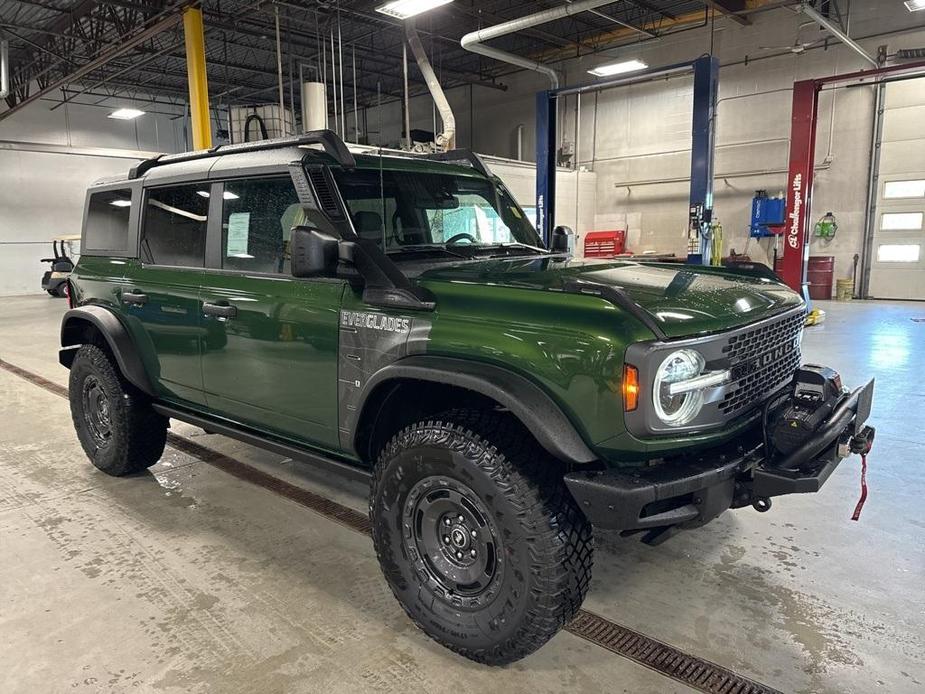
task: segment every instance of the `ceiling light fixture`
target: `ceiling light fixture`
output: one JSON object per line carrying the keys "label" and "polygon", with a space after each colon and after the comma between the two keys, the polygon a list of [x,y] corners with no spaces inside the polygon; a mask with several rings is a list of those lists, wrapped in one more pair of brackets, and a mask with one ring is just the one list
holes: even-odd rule
{"label": "ceiling light fixture", "polygon": [[378,12],[399,19],[403,20],[444,5],[449,4],[453,0],[394,0],[374,9]]}
{"label": "ceiling light fixture", "polygon": [[648,67],[646,63],[636,58],[631,60],[599,66],[588,71],[588,73],[599,77],[610,76],[644,69]]}
{"label": "ceiling light fixture", "polygon": [[[224,191],[222,196],[224,200],[232,200],[239,199],[240,196],[230,191]],[[199,190],[195,192],[200,196],[204,198],[209,198],[211,194],[207,191],[203,190]]]}
{"label": "ceiling light fixture", "polygon": [[107,118],[122,120],[131,120],[145,114],[145,111],[129,108],[121,108],[109,114]]}
{"label": "ceiling light fixture", "polygon": [[925,10],[925,0],[905,0],[904,3],[908,11],[913,12],[918,11]]}

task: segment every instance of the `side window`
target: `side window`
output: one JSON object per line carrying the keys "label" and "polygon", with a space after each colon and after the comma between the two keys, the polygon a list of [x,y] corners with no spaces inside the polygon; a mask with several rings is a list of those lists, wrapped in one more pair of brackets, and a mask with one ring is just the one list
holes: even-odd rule
{"label": "side window", "polygon": [[145,262],[164,265],[195,267],[204,267],[207,220],[209,200],[208,184],[201,183],[191,185],[171,186],[146,190],[141,242],[141,257]]}
{"label": "side window", "polygon": [[127,251],[129,218],[132,201],[130,188],[95,192],[90,195],[88,213],[82,248],[92,251]]}
{"label": "side window", "polygon": [[232,180],[224,183],[222,225],[222,268],[267,273],[289,273],[289,244],[291,227],[302,221],[303,212],[291,180],[288,176],[275,178]]}

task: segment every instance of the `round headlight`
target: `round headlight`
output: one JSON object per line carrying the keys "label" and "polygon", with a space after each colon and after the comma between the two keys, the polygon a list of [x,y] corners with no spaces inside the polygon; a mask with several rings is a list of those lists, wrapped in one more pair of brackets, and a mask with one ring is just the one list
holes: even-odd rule
{"label": "round headlight", "polygon": [[653,386],[653,401],[656,414],[662,422],[671,426],[680,426],[689,422],[698,414],[703,404],[703,390],[698,390],[672,395],[670,391],[670,384],[694,378],[701,374],[705,365],[704,359],[698,352],[687,349],[681,349],[670,354],[661,364],[657,371]]}

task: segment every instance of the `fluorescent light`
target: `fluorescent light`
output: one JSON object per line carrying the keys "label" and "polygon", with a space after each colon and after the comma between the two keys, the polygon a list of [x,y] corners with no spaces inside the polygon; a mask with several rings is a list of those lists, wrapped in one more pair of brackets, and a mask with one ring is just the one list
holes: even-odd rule
{"label": "fluorescent light", "polygon": [[598,67],[588,71],[591,74],[600,77],[610,76],[639,70],[647,68],[647,64],[637,59],[604,65]]}
{"label": "fluorescent light", "polygon": [[396,18],[404,20],[430,10],[450,3],[453,0],[395,0],[375,8],[377,12]]}
{"label": "fluorescent light", "polygon": [[145,112],[141,110],[129,108],[121,108],[109,114],[108,118],[123,120],[130,120],[145,114]]}
{"label": "fluorescent light", "polygon": [[110,202],[111,205],[117,207],[131,207],[131,201],[124,199],[116,199]]}
{"label": "fluorescent light", "polygon": [[908,11],[912,12],[916,11],[925,10],[925,0],[905,0],[905,5]]}
{"label": "fluorescent light", "polygon": [[[229,191],[223,191],[223,200],[232,200],[239,199],[239,195],[236,194]],[[209,198],[211,194],[207,191],[203,190],[199,190],[195,192],[200,196],[204,198]]]}

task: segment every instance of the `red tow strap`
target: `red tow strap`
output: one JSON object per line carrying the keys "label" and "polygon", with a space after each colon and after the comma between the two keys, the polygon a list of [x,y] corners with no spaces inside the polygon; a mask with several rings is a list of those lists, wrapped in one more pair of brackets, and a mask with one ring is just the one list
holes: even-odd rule
{"label": "red tow strap", "polygon": [[852,521],[858,521],[863,507],[867,498],[868,490],[866,480],[867,463],[866,454],[861,454],[861,460],[862,464],[861,469],[861,494],[851,518]]}

